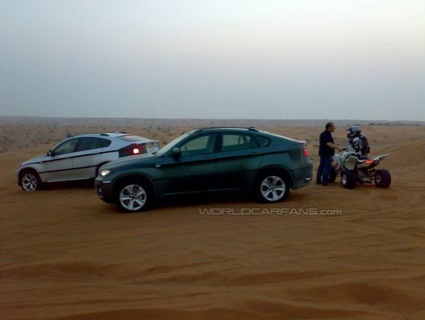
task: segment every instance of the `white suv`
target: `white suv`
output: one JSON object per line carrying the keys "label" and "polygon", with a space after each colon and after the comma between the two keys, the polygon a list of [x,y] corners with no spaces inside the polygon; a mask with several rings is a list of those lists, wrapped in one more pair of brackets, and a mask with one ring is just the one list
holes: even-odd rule
{"label": "white suv", "polygon": [[158,141],[124,133],[102,133],[100,134],[86,134],[73,136],[64,140],[48,151],[46,155],[34,158],[24,162],[19,166],[16,172],[18,184],[24,191],[33,191],[40,188],[43,183],[57,182],[92,179],[96,177],[98,169],[104,164],[123,157],[143,154],[148,155],[153,153],[160,149]]}

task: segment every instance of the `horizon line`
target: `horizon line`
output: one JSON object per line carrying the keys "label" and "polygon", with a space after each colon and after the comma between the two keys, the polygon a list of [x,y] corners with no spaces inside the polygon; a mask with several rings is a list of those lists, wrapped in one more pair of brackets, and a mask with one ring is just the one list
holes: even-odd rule
{"label": "horizon line", "polygon": [[316,121],[353,121],[373,123],[377,122],[380,123],[425,123],[425,120],[390,120],[366,119],[368,120],[360,119],[351,119],[347,118],[343,119],[329,119],[299,118],[275,119],[269,118],[171,118],[149,117],[118,117],[112,116],[108,117],[84,116],[86,117],[72,116],[45,116],[23,115],[0,115],[1,118],[23,118],[46,119],[94,119],[120,119],[143,120],[180,120],[223,121],[248,121],[252,120],[259,121],[307,121],[311,122]]}

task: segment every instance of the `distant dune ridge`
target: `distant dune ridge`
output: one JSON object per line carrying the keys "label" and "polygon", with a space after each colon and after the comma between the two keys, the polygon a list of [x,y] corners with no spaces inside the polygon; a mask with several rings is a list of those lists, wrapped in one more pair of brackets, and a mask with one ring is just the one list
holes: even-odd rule
{"label": "distant dune ridge", "polygon": [[[376,123],[345,120],[336,122],[335,140],[339,144],[345,144],[346,127],[354,122],[359,124],[370,141],[373,155],[391,153],[379,166],[391,170],[393,183],[388,190],[365,185],[352,190],[343,189],[338,183],[326,188],[313,184],[305,188],[291,192],[286,202],[271,205],[259,204],[247,197],[236,198],[186,199],[182,201],[163,203],[149,212],[138,214],[120,214],[115,207],[99,201],[91,186],[63,186],[30,193],[23,192],[16,184],[15,169],[20,162],[44,153],[68,134],[113,131],[125,131],[160,140],[162,145],[190,129],[207,126],[250,126],[307,141],[313,161],[317,166],[317,139],[326,121],[240,120],[75,119],[1,117],[0,122],[0,191],[1,196],[0,219],[0,320],[89,319],[330,319],[425,319],[425,201],[424,192],[425,170],[425,125],[421,123]],[[227,208],[237,212],[245,209],[272,210],[293,209],[291,214],[270,214],[250,216],[199,214],[204,208]],[[340,215],[306,215],[307,208],[322,210],[340,210]]]}
{"label": "distant dune ridge", "polygon": [[[59,142],[70,135],[89,133],[121,131],[158,139],[161,143],[165,144],[187,130],[202,127],[225,126],[254,127],[265,130],[273,129],[275,132],[284,134],[287,127],[297,128],[298,139],[316,139],[317,133],[317,128],[323,128],[325,123],[330,120],[289,120],[281,119],[273,120],[251,119],[174,119],[104,118],[57,118],[35,117],[0,117],[0,152],[40,145],[51,145]],[[338,129],[336,136],[340,136],[344,139],[345,133],[344,129],[350,125],[357,124],[364,126],[378,127],[383,126],[388,127],[425,126],[425,122],[399,121],[395,122],[383,121],[340,120],[336,122]],[[390,133],[391,129],[385,131]]]}

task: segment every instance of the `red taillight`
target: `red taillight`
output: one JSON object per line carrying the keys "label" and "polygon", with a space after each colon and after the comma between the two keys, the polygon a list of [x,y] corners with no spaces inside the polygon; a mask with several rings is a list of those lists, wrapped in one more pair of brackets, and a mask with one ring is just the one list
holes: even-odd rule
{"label": "red taillight", "polygon": [[365,162],[365,164],[369,165],[373,164],[374,161],[370,159],[367,159]]}
{"label": "red taillight", "polygon": [[143,148],[140,146],[136,144],[132,144],[132,145],[126,147],[119,150],[119,156],[122,157],[134,155],[138,155],[142,153],[143,153]]}
{"label": "red taillight", "polygon": [[309,156],[309,152],[306,146],[304,146],[304,150],[303,153],[305,157],[308,157]]}

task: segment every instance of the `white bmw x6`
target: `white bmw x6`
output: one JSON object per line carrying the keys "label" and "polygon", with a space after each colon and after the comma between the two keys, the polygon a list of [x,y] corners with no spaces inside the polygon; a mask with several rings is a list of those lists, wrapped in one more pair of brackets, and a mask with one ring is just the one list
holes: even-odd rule
{"label": "white bmw x6", "polygon": [[99,168],[104,164],[123,157],[147,154],[151,154],[159,150],[159,145],[158,141],[149,139],[139,136],[123,133],[101,133],[99,134],[86,134],[73,136],[64,140],[48,151],[46,155],[34,158],[24,162],[20,165],[16,171],[16,175],[18,184],[24,191],[33,191],[40,188],[44,184],[55,182],[71,181],[92,179],[96,177]]}

